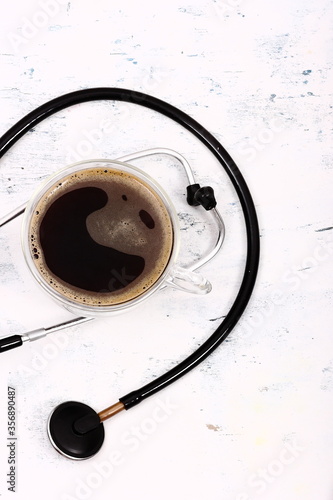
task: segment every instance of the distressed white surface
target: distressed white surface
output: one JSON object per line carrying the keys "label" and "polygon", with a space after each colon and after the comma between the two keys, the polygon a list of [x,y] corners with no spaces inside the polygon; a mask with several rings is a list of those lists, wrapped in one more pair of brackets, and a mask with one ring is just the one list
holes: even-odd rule
{"label": "distressed white surface", "polygon": [[[29,198],[39,180],[75,159],[73,155],[106,118],[116,122],[112,131],[102,131],[102,140],[89,147],[85,157],[115,157],[152,146],[172,147],[185,155],[192,164],[200,183],[214,185],[227,228],[227,238],[222,253],[204,269],[214,288],[210,296],[194,298],[175,291],[162,291],[136,312],[70,330],[0,356],[0,498],[13,498],[7,490],[6,411],[7,383],[17,388],[18,472],[16,499],[45,498],[52,500],[119,497],[145,499],[284,500],[332,500],[333,418],[332,289],[332,70],[332,2],[325,0],[266,1],[262,0],[196,0],[186,4],[178,0],[158,3],[133,1],[17,1],[3,7],[0,23],[0,135],[32,108],[62,93],[92,86],[118,86],[148,92],[179,107],[207,127],[223,143],[239,165],[253,193],[260,220],[262,251],[261,267],[255,292],[241,323],[222,346],[196,370],[154,398],[106,423],[106,443],[94,459],[77,463],[61,458],[49,444],[44,426],[53,406],[67,399],[82,400],[100,411],[123,395],[163,373],[188,354],[211,333],[232,302],[239,283],[246,250],[240,209],[234,190],[210,154],[187,133],[156,114],[127,104],[89,103],[59,113],[27,135],[0,162],[0,214],[5,213]],[[19,220],[0,230],[0,334],[7,335],[50,324],[69,317],[36,289],[20,255]],[[188,209],[183,200],[184,175],[179,167],[166,159],[144,166],[170,190],[180,215],[184,238],[183,261],[189,260],[208,247],[214,236],[206,214]]]}

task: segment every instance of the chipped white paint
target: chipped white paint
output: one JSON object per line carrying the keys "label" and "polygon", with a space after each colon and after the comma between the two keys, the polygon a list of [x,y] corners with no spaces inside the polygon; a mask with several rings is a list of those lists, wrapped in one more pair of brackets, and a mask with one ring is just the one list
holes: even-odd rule
{"label": "chipped white paint", "polygon": [[[222,253],[204,269],[214,288],[209,297],[190,297],[175,291],[163,291],[138,310],[112,320],[103,320],[69,330],[0,356],[0,494],[3,499],[12,498],[7,490],[6,409],[7,382],[16,387],[19,462],[16,499],[45,498],[55,500],[118,497],[145,499],[276,500],[332,500],[332,471],[333,363],[331,325],[332,293],[332,147],[329,133],[332,115],[332,55],[330,51],[332,4],[329,0],[302,0],[271,2],[260,0],[194,0],[190,4],[174,0],[162,2],[51,0],[16,1],[5,7],[0,22],[0,135],[32,108],[62,93],[91,86],[120,86],[150,93],[185,110],[218,137],[241,167],[254,196],[260,220],[262,248],[262,262],[256,289],[244,318],[223,346],[194,372],[153,399],[106,424],[107,439],[101,453],[92,460],[77,464],[58,456],[50,446],[44,429],[49,413],[56,403],[69,399],[82,400],[99,410],[163,372],[185,357],[213,331],[231,304],[239,283],[244,257],[244,235],[240,207],[230,183],[213,158],[188,134],[161,117],[128,104],[89,103],[59,113],[27,135],[0,162],[0,216],[27,200],[41,179],[79,156],[112,158],[157,145],[179,150],[192,164],[200,183],[214,185],[228,233]],[[19,241],[19,220],[0,230],[0,329],[4,336],[47,325],[69,317],[37,290],[24,264]],[[170,189],[180,216],[184,243],[181,258],[186,263],[207,250],[215,235],[206,215],[185,206],[183,191],[186,180],[179,166],[167,158],[138,163]]]}

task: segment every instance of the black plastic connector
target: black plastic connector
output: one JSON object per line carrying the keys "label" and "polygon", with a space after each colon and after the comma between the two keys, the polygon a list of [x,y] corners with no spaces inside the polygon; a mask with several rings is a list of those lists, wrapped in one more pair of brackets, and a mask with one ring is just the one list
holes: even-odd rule
{"label": "black plastic connector", "polygon": [[207,210],[211,210],[215,207],[217,203],[215,197],[213,189],[209,186],[203,187],[201,188],[199,184],[192,184],[187,187],[187,203],[191,206],[198,206],[200,205]]}
{"label": "black plastic connector", "polygon": [[217,202],[216,201],[213,188],[209,186],[205,186],[197,190],[197,191],[194,196],[194,200],[199,204],[203,206],[206,210],[210,210],[216,207]]}
{"label": "black plastic connector", "polygon": [[216,207],[217,203],[215,198],[214,191],[210,186],[206,186],[201,188],[199,184],[195,184],[187,186],[187,201],[190,206],[198,206],[200,205],[208,211]]}

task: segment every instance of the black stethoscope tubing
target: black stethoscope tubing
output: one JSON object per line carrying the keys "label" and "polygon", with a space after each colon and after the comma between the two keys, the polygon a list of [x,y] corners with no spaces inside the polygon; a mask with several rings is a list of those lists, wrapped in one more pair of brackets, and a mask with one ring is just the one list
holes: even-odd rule
{"label": "black stethoscope tubing", "polygon": [[228,175],[235,189],[243,209],[247,238],[247,254],[245,268],[241,285],[233,304],[223,321],[210,337],[193,353],[166,373],[144,386],[118,399],[124,404],[125,409],[128,409],[177,380],[199,364],[217,348],[226,338],[238,322],[248,303],[254,287],[258,270],[260,250],[260,239],[257,215],[251,194],[245,181],[239,169],[229,154],[217,140],[201,125],[185,113],[168,103],[149,95],[132,90],[106,87],[107,88],[91,88],[77,91],[66,94],[47,102],[28,114],[8,130],[0,139],[0,158],[24,135],[32,128],[48,117],[61,110],[73,105],[89,101],[104,100],[125,101],[146,107],[170,118],[188,130],[206,146],[217,159]]}

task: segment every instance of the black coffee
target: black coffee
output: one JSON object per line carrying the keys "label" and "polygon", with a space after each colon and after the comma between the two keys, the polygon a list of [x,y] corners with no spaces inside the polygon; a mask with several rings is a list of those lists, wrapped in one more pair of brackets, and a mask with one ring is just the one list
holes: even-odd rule
{"label": "black coffee", "polygon": [[92,168],[71,174],[52,186],[37,205],[30,224],[31,252],[37,268],[51,286],[66,297],[80,303],[92,305],[110,305],[128,301],[144,293],[156,282],[163,272],[170,258],[173,242],[172,224],[168,212],[160,198],[144,182],[128,173],[120,172],[115,169]]}

